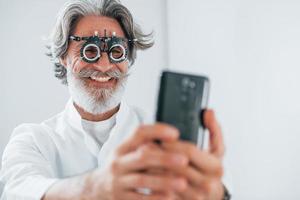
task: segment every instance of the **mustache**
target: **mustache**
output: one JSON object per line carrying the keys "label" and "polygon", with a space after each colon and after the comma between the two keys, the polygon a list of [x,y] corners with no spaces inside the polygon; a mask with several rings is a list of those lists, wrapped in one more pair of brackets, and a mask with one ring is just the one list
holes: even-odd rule
{"label": "mustache", "polygon": [[103,77],[107,76],[113,78],[119,79],[128,77],[129,75],[129,73],[125,73],[121,72],[117,67],[116,69],[112,69],[108,71],[104,72],[98,71],[99,70],[89,69],[82,69],[78,74],[79,77],[81,78],[98,77]]}

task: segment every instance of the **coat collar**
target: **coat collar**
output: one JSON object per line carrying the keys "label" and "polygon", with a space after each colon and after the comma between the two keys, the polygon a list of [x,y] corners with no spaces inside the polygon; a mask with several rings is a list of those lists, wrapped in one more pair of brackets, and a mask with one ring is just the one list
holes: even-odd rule
{"label": "coat collar", "polygon": [[83,134],[85,144],[90,152],[98,159],[98,163],[99,167],[104,165],[103,164],[107,162],[108,157],[115,148],[123,141],[129,136],[134,133],[134,132],[137,127],[141,122],[136,112],[132,109],[123,101],[120,103],[120,108],[116,114],[116,124],[111,131],[108,140],[104,143],[102,147],[88,134],[84,130],[82,126],[82,119],[75,107],[71,98],[67,104],[65,108],[65,116],[68,124],[76,130]]}
{"label": "coat collar", "polygon": [[[72,127],[78,130],[83,130],[82,127],[82,118],[75,107],[73,102],[74,102],[72,98],[70,98],[67,103],[65,107],[65,111],[64,113],[67,120]],[[116,114],[116,124],[120,123],[128,113],[130,110],[129,106],[123,101],[121,101],[119,110],[118,111]]]}

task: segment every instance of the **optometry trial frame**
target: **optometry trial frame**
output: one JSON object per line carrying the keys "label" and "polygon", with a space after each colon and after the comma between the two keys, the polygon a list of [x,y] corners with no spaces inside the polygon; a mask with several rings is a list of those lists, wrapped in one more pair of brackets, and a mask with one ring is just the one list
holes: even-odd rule
{"label": "optometry trial frame", "polygon": [[98,32],[96,30],[94,36],[83,37],[72,35],[68,38],[71,40],[79,42],[82,41],[86,41],[82,46],[80,50],[80,55],[82,60],[88,63],[94,63],[98,61],[101,57],[101,52],[106,52],[111,63],[119,63],[124,61],[127,60],[128,54],[128,47],[129,43],[132,43],[137,41],[137,39],[128,39],[120,37],[117,37],[115,32],[113,32],[111,37],[107,37],[106,34],[106,29],[105,32],[104,37],[100,37],[98,36]]}

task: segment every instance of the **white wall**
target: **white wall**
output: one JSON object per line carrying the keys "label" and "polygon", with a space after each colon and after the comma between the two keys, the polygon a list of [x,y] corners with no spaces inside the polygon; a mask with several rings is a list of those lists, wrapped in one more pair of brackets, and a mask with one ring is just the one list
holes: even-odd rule
{"label": "white wall", "polygon": [[[53,67],[48,58],[44,55],[45,51],[43,37],[47,36],[55,22],[55,17],[59,9],[66,0],[45,1],[31,0],[22,1],[16,0],[5,1],[6,0],[0,0],[0,72],[1,76],[0,81],[0,145],[0,156],[14,127],[21,123],[28,122],[40,122],[61,111],[69,97],[67,89],[59,80],[54,77]],[[144,29],[147,32],[155,31],[155,39],[156,43],[152,49],[138,53],[138,58],[133,68],[133,73],[129,80],[126,92],[125,97],[129,103],[143,108],[152,116],[155,111],[155,107],[159,73],[161,67],[166,65],[165,46],[163,41],[166,36],[164,31],[165,23],[163,19],[165,7],[161,1],[157,0],[148,1],[144,0],[127,0],[122,2],[127,5],[132,12],[137,21]]]}
{"label": "white wall", "polygon": [[169,65],[172,69],[209,75],[212,83],[210,104],[216,111],[223,128],[227,149],[225,164],[232,173],[235,198],[245,200],[279,200],[283,199],[290,200],[300,199],[300,161],[299,152],[300,128],[298,124],[300,120],[300,69],[299,65],[300,45],[300,1],[248,0],[244,1],[226,0],[196,0],[174,1],[168,0]]}
{"label": "white wall", "polygon": [[47,35],[51,27],[54,23],[54,16],[59,7],[64,1],[62,0],[56,2],[50,1],[19,1],[15,0],[9,1],[4,1],[0,0],[0,22],[1,26],[0,37],[0,66],[0,74],[1,72],[0,87],[1,94],[0,103],[0,129],[1,133],[0,138],[0,151],[1,155],[4,147],[13,128],[17,125],[24,122],[38,122],[45,119],[61,110],[68,96],[66,88],[62,86],[53,76],[53,68],[48,59],[44,54],[45,50],[42,37]]}

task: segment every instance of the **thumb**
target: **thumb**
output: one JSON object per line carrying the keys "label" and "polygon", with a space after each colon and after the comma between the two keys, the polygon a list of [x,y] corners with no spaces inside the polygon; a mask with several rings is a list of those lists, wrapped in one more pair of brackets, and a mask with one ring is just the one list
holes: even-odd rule
{"label": "thumb", "polygon": [[220,127],[217,121],[213,110],[206,110],[204,114],[204,124],[207,129],[208,129],[209,133],[209,152],[220,158],[223,157],[224,153],[224,149],[225,149],[223,141],[222,132]]}

